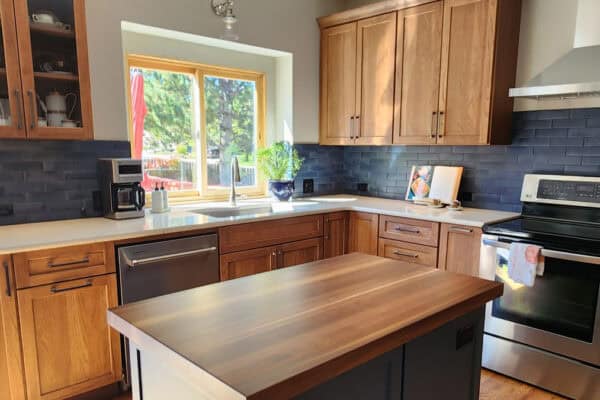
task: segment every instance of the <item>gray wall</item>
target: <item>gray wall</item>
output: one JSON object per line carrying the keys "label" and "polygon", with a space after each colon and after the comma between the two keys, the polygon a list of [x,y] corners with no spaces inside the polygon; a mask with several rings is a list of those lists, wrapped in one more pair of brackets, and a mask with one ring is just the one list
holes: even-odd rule
{"label": "gray wall", "polygon": [[[86,7],[95,137],[104,140],[128,140],[128,130],[125,100],[125,73],[121,35],[121,20],[167,29],[218,38],[223,32],[224,26],[220,18],[214,15],[207,0],[129,0],[125,1],[107,0],[86,0]],[[237,29],[242,43],[290,52],[294,55],[294,75],[293,98],[294,108],[293,129],[300,142],[317,142],[318,136],[319,30],[315,18],[334,12],[341,8],[342,1],[337,0],[253,0],[236,2]]]}

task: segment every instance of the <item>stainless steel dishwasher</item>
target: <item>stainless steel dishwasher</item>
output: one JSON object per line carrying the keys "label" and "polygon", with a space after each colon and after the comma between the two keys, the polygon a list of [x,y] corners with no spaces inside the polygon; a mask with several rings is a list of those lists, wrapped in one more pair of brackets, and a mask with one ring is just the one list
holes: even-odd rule
{"label": "stainless steel dishwasher", "polygon": [[[120,295],[120,304],[126,304],[201,286],[214,283],[219,281],[219,266],[217,246],[218,242],[216,234],[204,235],[123,246],[118,248],[118,272]],[[124,339],[123,358],[125,362],[125,387],[129,386],[130,372],[128,344]]]}

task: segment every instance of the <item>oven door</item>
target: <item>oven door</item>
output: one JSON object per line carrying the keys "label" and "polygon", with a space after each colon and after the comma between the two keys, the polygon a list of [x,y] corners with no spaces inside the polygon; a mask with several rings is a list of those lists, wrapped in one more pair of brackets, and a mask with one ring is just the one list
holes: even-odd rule
{"label": "oven door", "polygon": [[546,350],[595,365],[600,365],[600,309],[599,305],[600,275],[600,257],[594,257],[544,249],[545,269],[543,276],[538,276],[533,287],[527,287],[512,281],[508,275],[507,264],[511,239],[483,234],[481,256],[480,277],[504,283],[504,295],[486,305],[485,332],[497,336]]}

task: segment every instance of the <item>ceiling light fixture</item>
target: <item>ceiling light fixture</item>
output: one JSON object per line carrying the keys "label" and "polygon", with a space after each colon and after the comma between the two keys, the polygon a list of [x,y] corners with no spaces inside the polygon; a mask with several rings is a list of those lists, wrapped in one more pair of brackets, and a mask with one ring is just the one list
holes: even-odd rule
{"label": "ceiling light fixture", "polygon": [[225,25],[225,32],[221,37],[222,39],[235,41],[239,40],[239,36],[235,32],[233,28],[237,20],[233,12],[234,2],[233,0],[210,0],[212,9],[217,16],[221,17]]}

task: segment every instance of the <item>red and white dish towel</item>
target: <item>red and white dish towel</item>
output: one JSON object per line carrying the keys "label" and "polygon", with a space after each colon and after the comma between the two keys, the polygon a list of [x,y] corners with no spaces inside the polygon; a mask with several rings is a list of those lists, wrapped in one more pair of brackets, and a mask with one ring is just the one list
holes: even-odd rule
{"label": "red and white dish towel", "polygon": [[543,276],[544,270],[544,258],[541,254],[542,247],[525,243],[512,242],[510,248],[510,252],[508,266],[508,274],[511,279],[517,283],[521,283],[529,287],[533,287],[535,282],[536,276]]}

